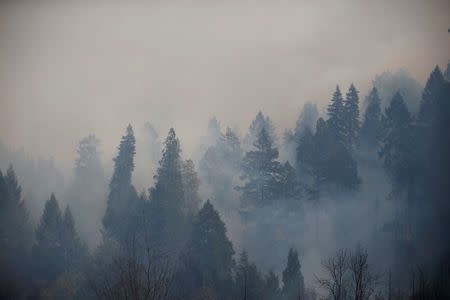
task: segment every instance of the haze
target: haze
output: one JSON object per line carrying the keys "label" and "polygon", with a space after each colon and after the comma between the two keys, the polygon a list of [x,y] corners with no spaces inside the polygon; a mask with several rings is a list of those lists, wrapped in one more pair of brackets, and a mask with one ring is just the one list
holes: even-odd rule
{"label": "haze", "polygon": [[57,165],[68,175],[72,169],[76,146],[81,137],[93,132],[100,138],[104,161],[110,161],[125,127],[130,123],[136,128],[137,135],[145,122],[150,121],[163,137],[172,125],[181,139],[184,156],[190,157],[206,128],[208,121],[214,114],[223,126],[239,127],[241,135],[245,134],[249,124],[259,109],[271,117],[279,133],[293,125],[305,101],[314,101],[322,111],[337,83],[347,87],[352,81],[365,96],[375,75],[404,68],[423,85],[434,64],[446,65],[450,51],[450,39],[447,30],[450,23],[450,3],[446,1],[399,1],[227,1],[137,1],[126,4],[107,1],[68,3],[46,1],[2,1],[0,7],[0,138],[12,148],[24,147],[30,153],[53,157]]}

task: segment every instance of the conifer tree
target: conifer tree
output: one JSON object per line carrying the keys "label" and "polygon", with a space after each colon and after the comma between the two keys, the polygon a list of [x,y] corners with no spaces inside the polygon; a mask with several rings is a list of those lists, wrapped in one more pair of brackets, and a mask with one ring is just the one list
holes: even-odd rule
{"label": "conifer tree", "polygon": [[287,160],[282,166],[280,176],[281,174],[280,183],[280,189],[279,193],[282,198],[286,199],[297,200],[301,198],[301,187],[299,179],[297,175],[296,171]]}
{"label": "conifer tree", "polygon": [[[0,285],[4,288],[9,289],[4,284],[5,275],[12,281],[15,277],[24,278],[30,273],[29,264],[29,251],[33,238],[33,230],[29,220],[24,200],[22,199],[21,188],[11,165],[4,176],[0,169],[0,261],[0,265],[2,269],[0,273]],[[5,294],[5,289],[1,291]]]}
{"label": "conifer tree", "polygon": [[114,159],[114,168],[112,177],[109,185],[110,189],[107,204],[106,212],[103,218],[103,225],[107,233],[119,241],[125,242],[129,233],[131,229],[127,227],[133,217],[137,199],[137,194],[131,182],[132,174],[134,167],[135,143],[135,139],[132,127],[128,125],[126,133],[122,138],[118,150],[118,154]]}
{"label": "conifer tree", "polygon": [[381,114],[381,100],[379,97],[377,89],[374,86],[366,99],[366,107],[363,124],[361,130],[361,139],[363,142],[369,149],[374,148],[376,149],[380,141],[382,133]]}
{"label": "conifer tree", "polygon": [[356,89],[353,84],[351,84],[347,93],[346,94],[346,98],[344,102],[344,113],[345,129],[345,133],[347,140],[346,144],[348,149],[353,149],[358,143],[359,133],[360,129],[359,110],[359,98],[358,93],[359,93]]}
{"label": "conifer tree", "polygon": [[183,278],[190,278],[191,280],[188,290],[193,291],[201,287],[207,287],[213,289],[222,295],[227,295],[232,278],[232,266],[233,262],[232,257],[234,253],[232,244],[226,234],[226,228],[218,213],[208,199],[195,218],[192,231],[188,242],[182,256],[182,260],[185,264],[185,273]]}
{"label": "conifer tree", "polygon": [[9,250],[13,251],[21,248],[25,249],[29,247],[32,239],[32,230],[24,200],[22,198],[22,191],[21,187],[18,183],[13,167],[10,165],[5,175],[0,171],[0,243],[4,252]]}
{"label": "conifer tree", "polygon": [[264,299],[273,300],[280,299],[281,297],[281,293],[278,276],[272,271],[274,270],[270,270],[268,274],[265,276],[264,281]]}
{"label": "conifer tree", "polygon": [[152,231],[156,243],[156,247],[161,247],[176,252],[181,248],[185,241],[184,239],[186,227],[186,214],[183,210],[185,199],[183,188],[182,169],[182,162],[180,158],[180,154],[181,150],[179,141],[173,128],[171,128],[165,141],[161,160],[159,162],[159,167],[154,177],[155,181],[155,186],[150,189],[151,213]]}
{"label": "conifer tree", "polygon": [[87,250],[85,245],[80,239],[76,230],[75,226],[75,222],[69,207],[66,207],[63,217],[62,222],[62,228],[61,241],[64,253],[64,263],[66,270],[74,271],[78,271],[82,270],[83,266],[87,261]]}
{"label": "conifer tree", "polygon": [[316,104],[310,102],[306,102],[308,103],[305,103],[299,116],[296,122],[296,126],[294,131],[294,135],[297,140],[303,135],[304,131],[304,130],[308,129],[312,132],[315,128],[315,125],[317,121],[319,115],[318,110]]}
{"label": "conifer tree", "polygon": [[312,185],[315,174],[316,166],[316,162],[315,160],[316,156],[315,141],[315,137],[311,129],[305,128],[298,141],[298,144],[296,150],[296,161],[297,163],[296,168],[302,182],[307,184]]}
{"label": "conifer tree", "polygon": [[241,178],[244,182],[244,186],[236,188],[242,192],[243,206],[246,206],[250,204],[264,205],[275,199],[278,195],[280,181],[281,165],[276,159],[278,158],[278,150],[275,148],[264,127],[261,131],[259,136],[254,145],[256,150],[247,152],[243,160],[242,167],[242,173]]}
{"label": "conifer tree", "polygon": [[334,138],[336,142],[341,144],[346,145],[347,138],[346,133],[345,114],[345,110],[342,95],[338,85],[337,86],[327,110],[328,118],[327,122]]}
{"label": "conifer tree", "polygon": [[438,99],[445,81],[444,77],[439,67],[437,65],[430,75],[428,79],[422,95],[422,102],[421,100],[418,116],[418,123],[423,126],[430,126],[433,117],[437,108],[436,103]]}
{"label": "conifer tree", "polygon": [[250,125],[249,130],[244,140],[244,144],[249,148],[252,148],[259,137],[260,133],[264,128],[268,137],[273,144],[275,144],[277,139],[276,137],[275,130],[274,126],[271,120],[268,116],[264,116],[260,110]]}
{"label": "conifer tree", "polygon": [[182,176],[183,187],[184,195],[184,199],[183,210],[186,215],[192,216],[197,213],[201,201],[199,193],[200,180],[199,180],[193,161],[189,159],[183,162],[181,170]]}
{"label": "conifer tree", "polygon": [[62,216],[60,207],[53,193],[49,200],[45,203],[45,207],[41,218],[37,228],[35,237],[36,243],[33,248],[33,260],[39,274],[49,280],[53,280],[63,272],[64,268],[64,251],[62,243],[63,227]]}
{"label": "conifer tree", "polygon": [[247,252],[245,250],[240,253],[239,261],[236,267],[235,283],[236,295],[235,299],[240,299],[257,300],[263,298],[264,288],[264,281],[262,277],[255,264],[250,262],[249,261]]}
{"label": "conifer tree", "polygon": [[382,146],[379,154],[382,159],[384,165],[394,180],[394,188],[398,191],[403,187],[408,188],[409,183],[411,183],[411,177],[414,173],[414,150],[412,134],[412,118],[401,96],[398,92],[393,98],[389,106],[385,109],[385,113],[382,120],[384,135]]}
{"label": "conifer tree", "polygon": [[79,227],[80,234],[92,247],[101,237],[94,232],[100,233],[100,229],[98,225],[105,211],[107,191],[107,182],[105,176],[98,149],[100,142],[95,135],[89,135],[81,139],[77,150],[78,156],[75,162],[74,173],[74,178],[68,190],[67,197],[75,218]]}
{"label": "conifer tree", "polygon": [[285,299],[304,299],[304,279],[301,271],[301,267],[298,256],[298,253],[295,249],[291,248],[289,250],[286,267],[283,271],[282,276],[283,284],[283,288],[282,292]]}
{"label": "conifer tree", "polygon": [[444,75],[445,80],[449,82],[450,82],[450,62],[448,62],[447,67],[443,75]]}

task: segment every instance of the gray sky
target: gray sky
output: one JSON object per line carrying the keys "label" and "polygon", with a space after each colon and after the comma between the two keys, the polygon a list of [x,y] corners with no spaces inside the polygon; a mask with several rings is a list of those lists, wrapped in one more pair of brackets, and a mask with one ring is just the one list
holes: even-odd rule
{"label": "gray sky", "polygon": [[138,1],[130,4],[115,4],[111,1],[73,1],[71,5],[52,1],[0,1],[0,139],[12,147],[24,146],[30,152],[54,157],[57,164],[69,171],[72,165],[77,142],[84,135],[95,133],[102,141],[102,150],[109,160],[129,121],[138,129],[149,120],[163,136],[172,125],[180,137],[187,156],[191,154],[199,137],[204,134],[208,119],[214,114],[224,125],[239,126],[242,134],[259,108],[271,117],[280,131],[293,125],[304,101],[314,101],[321,107],[327,102],[337,83],[345,89],[352,81],[365,94],[375,74],[404,67],[423,84],[435,64],[445,66],[450,58],[450,1],[424,0],[376,1],[260,1],[174,1]]}

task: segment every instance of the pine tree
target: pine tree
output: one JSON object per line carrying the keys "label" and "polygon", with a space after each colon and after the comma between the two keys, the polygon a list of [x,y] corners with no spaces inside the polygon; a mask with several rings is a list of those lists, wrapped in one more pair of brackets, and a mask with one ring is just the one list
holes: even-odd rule
{"label": "pine tree", "polygon": [[137,200],[137,194],[131,182],[132,174],[134,167],[135,143],[135,139],[132,127],[130,124],[127,128],[126,133],[123,137],[118,148],[118,154],[114,159],[114,168],[112,177],[109,185],[110,189],[107,204],[106,212],[103,218],[103,225],[107,233],[119,241],[123,242],[127,239],[131,229],[127,227],[133,217],[135,207]]}
{"label": "pine tree", "polygon": [[278,158],[278,149],[273,147],[272,141],[269,137],[265,129],[263,127],[258,138],[255,142],[254,146],[257,150],[247,152],[243,160],[242,167],[242,173],[241,178],[244,182],[244,186],[236,188],[242,192],[243,207],[251,204],[264,205],[275,199],[278,195],[280,179],[281,165],[276,159]]}
{"label": "pine tree", "polygon": [[181,150],[179,141],[173,128],[171,128],[165,141],[161,160],[159,162],[159,167],[154,177],[155,181],[155,186],[150,189],[151,213],[152,231],[156,243],[156,247],[166,248],[170,251],[178,251],[184,243],[184,238],[186,229],[186,214],[183,210],[185,198],[183,189],[182,168],[182,163],[180,157]]}
{"label": "pine tree", "polygon": [[345,130],[345,134],[347,141],[347,148],[352,149],[358,144],[359,133],[360,129],[359,110],[359,99],[358,92],[352,83],[346,95],[346,98],[344,102],[344,112]]}
{"label": "pine tree", "polygon": [[6,275],[12,281],[17,277],[23,279],[30,273],[29,266],[29,257],[28,252],[33,239],[33,231],[21,192],[21,188],[11,165],[4,176],[0,169],[0,263],[1,269],[0,282],[6,279],[1,275]]}
{"label": "pine tree", "polygon": [[13,167],[10,165],[4,177],[0,169],[0,244],[5,252],[8,248],[12,251],[22,248],[29,248],[32,237],[32,230],[24,200],[22,198],[22,191],[21,187],[18,183]]}
{"label": "pine tree", "polygon": [[447,67],[443,75],[444,75],[445,80],[449,82],[450,82],[450,62],[448,62]]}
{"label": "pine tree", "polygon": [[93,246],[101,237],[94,232],[101,233],[98,225],[105,211],[107,191],[107,182],[105,176],[98,149],[100,142],[95,135],[89,135],[81,139],[77,150],[78,156],[75,162],[74,173],[74,178],[68,190],[67,198],[79,226],[80,235]]}
{"label": "pine tree", "polygon": [[287,264],[282,274],[283,286],[283,291],[284,299],[304,299],[304,279],[301,271],[301,267],[296,249],[290,248],[288,253]]}
{"label": "pine tree", "polygon": [[379,97],[377,89],[374,87],[369,94],[366,99],[366,108],[364,116],[364,121],[361,130],[361,139],[366,146],[370,149],[377,148],[379,144],[382,135],[381,112],[381,100]]}
{"label": "pine tree", "polygon": [[248,133],[244,139],[244,143],[248,148],[252,148],[259,137],[260,133],[264,128],[268,137],[273,144],[275,144],[277,139],[276,137],[275,130],[274,126],[270,118],[263,115],[261,111],[259,111],[255,118],[250,125]]}
{"label": "pine tree", "polygon": [[303,132],[299,138],[298,143],[296,150],[296,161],[297,163],[296,168],[299,174],[301,180],[307,184],[312,185],[314,178],[316,165],[315,162],[316,155],[315,142],[315,138],[313,133],[311,129],[305,128]]}
{"label": "pine tree", "polygon": [[240,253],[239,261],[236,267],[235,284],[236,294],[235,298],[238,299],[257,300],[263,298],[264,288],[264,281],[259,271],[254,263],[249,262],[247,253],[245,250]]}
{"label": "pine tree", "polygon": [[227,127],[225,135],[223,141],[218,145],[223,151],[223,156],[224,163],[231,165],[233,169],[238,169],[240,165],[242,157],[242,153],[241,144],[239,139],[236,133],[229,127]]}
{"label": "pine tree", "polygon": [[194,164],[192,160],[187,160],[182,163],[182,168],[181,168],[183,187],[184,195],[184,199],[183,210],[186,215],[192,216],[197,213],[201,199],[200,198],[199,191],[200,181],[197,174]]}
{"label": "pine tree", "polygon": [[66,207],[63,217],[62,222],[62,227],[61,242],[64,253],[64,261],[65,269],[71,271],[81,271],[87,261],[87,249],[84,243],[81,241],[75,228],[75,222],[69,207]]}
{"label": "pine tree", "polygon": [[209,138],[208,144],[212,144],[211,145],[216,143],[222,135],[220,125],[216,117],[214,117],[208,122],[207,134],[208,140]]}
{"label": "pine tree", "polygon": [[305,103],[299,116],[296,122],[296,126],[294,132],[294,136],[295,136],[297,140],[301,137],[306,129],[313,131],[319,115],[318,110],[316,104],[310,102],[306,102],[308,103]]}
{"label": "pine tree", "polygon": [[64,251],[62,243],[63,225],[61,211],[58,203],[53,193],[49,199],[45,204],[45,208],[37,228],[35,236],[36,243],[33,247],[33,260],[36,266],[36,271],[47,280],[53,280],[64,271]]}
{"label": "pine tree", "polygon": [[228,209],[235,204],[229,200],[233,195],[233,184],[235,175],[240,173],[240,169],[242,157],[242,151],[240,141],[237,135],[231,128],[227,127],[225,135],[213,146],[209,147],[199,162],[199,173],[202,184],[206,190],[210,192],[209,196],[213,201],[214,204],[221,209]]}
{"label": "pine tree", "polygon": [[265,281],[264,286],[264,298],[269,300],[273,300],[280,299],[281,297],[281,293],[278,276],[272,271],[274,270],[270,270],[268,274],[265,276],[264,281]]}
{"label": "pine tree", "polygon": [[423,92],[418,115],[418,123],[424,126],[430,126],[434,113],[436,109],[436,103],[445,81],[444,77],[438,65],[430,75]]}
{"label": "pine tree", "polygon": [[393,98],[389,107],[385,108],[385,113],[382,120],[384,135],[382,146],[379,154],[383,161],[385,167],[393,178],[395,190],[399,190],[404,187],[408,187],[411,182],[411,177],[414,173],[414,151],[412,131],[412,118],[401,96],[398,92]]}
{"label": "pine tree", "polygon": [[282,198],[287,199],[293,200],[297,200],[301,198],[301,192],[302,194],[301,188],[300,181],[297,175],[296,171],[288,161],[282,165],[280,176],[281,174],[280,183],[280,189],[279,193]]}
{"label": "pine tree", "polygon": [[196,216],[190,237],[182,256],[182,260],[185,264],[185,273],[182,280],[190,279],[190,283],[188,289],[188,294],[201,287],[208,287],[213,289],[222,295],[227,295],[232,278],[232,268],[233,262],[232,257],[234,253],[232,244],[226,234],[226,228],[218,213],[208,199]]}
{"label": "pine tree", "polygon": [[327,110],[329,119],[327,120],[330,129],[336,142],[341,144],[346,145],[347,138],[346,133],[345,114],[345,110],[342,95],[338,85],[337,86]]}

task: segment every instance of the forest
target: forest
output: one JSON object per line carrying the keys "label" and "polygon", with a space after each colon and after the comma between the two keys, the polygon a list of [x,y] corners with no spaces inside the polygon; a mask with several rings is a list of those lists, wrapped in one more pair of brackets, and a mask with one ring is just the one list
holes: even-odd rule
{"label": "forest", "polygon": [[[450,299],[450,63],[443,72],[438,65],[431,71],[424,87],[411,81],[406,73],[389,73],[376,77],[367,95],[361,95],[354,83],[348,87],[336,86],[324,109],[309,101],[304,105],[294,128],[288,129],[281,135],[270,117],[254,107],[256,115],[242,136],[237,128],[223,127],[215,117],[211,119],[193,157],[186,157],[183,151],[183,137],[177,135],[177,128],[171,128],[166,132],[157,132],[150,119],[145,125],[141,141],[136,138],[132,120],[124,128],[113,159],[111,174],[101,160],[100,137],[90,133],[79,141],[70,182],[63,186],[61,173],[51,161],[33,158],[22,150],[15,151],[0,142],[0,299],[276,299],[355,299]],[[143,173],[151,174],[154,178],[142,177]],[[147,159],[136,159],[142,153]]]}

